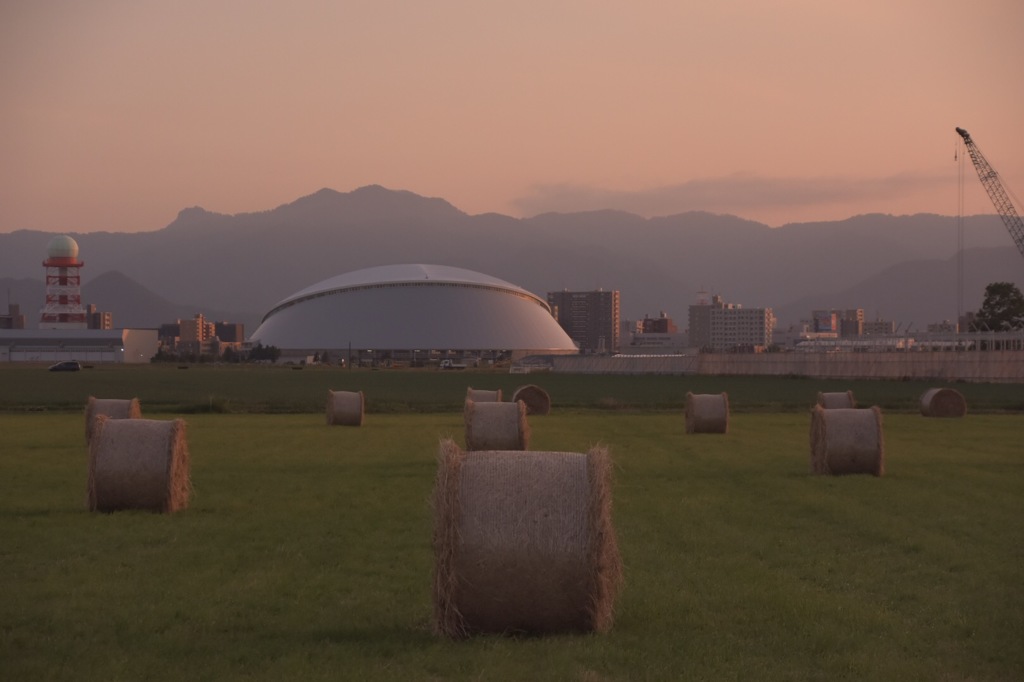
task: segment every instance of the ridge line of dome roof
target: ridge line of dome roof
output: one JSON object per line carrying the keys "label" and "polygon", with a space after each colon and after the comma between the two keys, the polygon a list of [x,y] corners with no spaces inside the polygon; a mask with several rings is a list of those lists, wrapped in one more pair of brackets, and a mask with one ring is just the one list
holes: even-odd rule
{"label": "ridge line of dome roof", "polygon": [[545,300],[527,290],[508,283],[504,285],[491,282],[481,282],[466,280],[442,279],[427,279],[421,280],[400,279],[367,283],[357,283],[336,287],[320,289],[307,288],[280,302],[269,310],[261,319],[261,323],[267,320],[279,311],[308,300],[350,291],[365,289],[374,289],[403,286],[456,286],[492,290],[523,298],[540,306],[550,314],[550,307]]}

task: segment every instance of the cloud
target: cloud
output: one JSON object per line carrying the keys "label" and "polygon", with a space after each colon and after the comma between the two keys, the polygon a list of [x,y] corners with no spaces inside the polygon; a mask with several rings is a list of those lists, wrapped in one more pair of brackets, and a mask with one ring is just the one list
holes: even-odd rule
{"label": "cloud", "polygon": [[882,178],[855,179],[839,177],[803,178],[771,178],[742,173],[718,178],[696,179],[685,183],[638,191],[612,190],[578,184],[540,184],[532,186],[530,194],[513,200],[512,205],[525,216],[549,212],[569,212],[610,209],[626,211],[647,217],[676,214],[688,211],[703,211],[744,215],[760,211],[843,204],[876,204],[881,200],[890,201],[946,186],[952,180],[945,176],[916,174],[900,174]]}

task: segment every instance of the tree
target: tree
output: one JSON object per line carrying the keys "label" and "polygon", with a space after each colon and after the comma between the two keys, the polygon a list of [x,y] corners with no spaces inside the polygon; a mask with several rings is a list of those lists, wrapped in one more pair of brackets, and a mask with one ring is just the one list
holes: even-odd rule
{"label": "tree", "polygon": [[974,324],[976,329],[984,330],[1003,331],[1024,327],[1024,296],[1015,284],[1008,282],[994,282],[986,286],[984,299],[981,307],[976,315]]}
{"label": "tree", "polygon": [[280,357],[281,350],[274,346],[264,346],[259,342],[251,348],[248,357],[250,362],[267,361],[273,363]]}

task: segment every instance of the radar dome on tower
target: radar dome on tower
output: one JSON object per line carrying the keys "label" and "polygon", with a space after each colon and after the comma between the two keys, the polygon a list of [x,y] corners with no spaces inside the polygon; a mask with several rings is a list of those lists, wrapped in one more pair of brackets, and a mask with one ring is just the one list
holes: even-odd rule
{"label": "radar dome on tower", "polygon": [[76,241],[72,237],[65,235],[59,235],[50,240],[47,253],[48,257],[54,259],[58,258],[77,259],[79,252],[79,247]]}
{"label": "radar dome on tower", "polygon": [[60,329],[64,328],[83,329],[88,327],[86,311],[81,302],[81,276],[80,271],[84,264],[78,257],[79,249],[77,242],[68,235],[59,235],[50,240],[47,253],[48,257],[42,264],[46,270],[46,301],[41,313],[39,329]]}

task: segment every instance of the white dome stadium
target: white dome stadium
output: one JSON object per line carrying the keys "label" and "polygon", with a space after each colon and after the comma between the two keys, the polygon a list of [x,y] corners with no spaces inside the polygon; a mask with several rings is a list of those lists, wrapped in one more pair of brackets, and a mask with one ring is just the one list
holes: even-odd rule
{"label": "white dome stadium", "polygon": [[536,295],[503,280],[461,268],[437,265],[403,264],[367,268],[329,278],[289,296],[272,308],[249,340],[284,350],[335,351],[348,348],[381,351],[525,351],[533,353],[575,353],[577,348],[551,314],[548,304]]}

